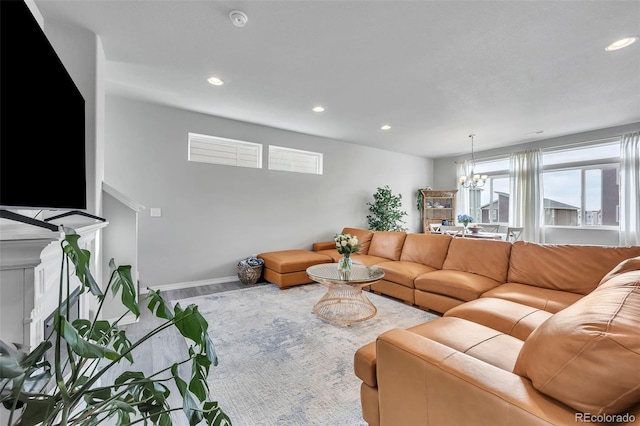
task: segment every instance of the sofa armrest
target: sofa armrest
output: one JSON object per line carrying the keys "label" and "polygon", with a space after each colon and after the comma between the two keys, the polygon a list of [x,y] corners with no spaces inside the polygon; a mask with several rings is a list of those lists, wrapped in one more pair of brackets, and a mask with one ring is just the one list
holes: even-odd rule
{"label": "sofa armrest", "polygon": [[312,248],[313,251],[327,250],[336,248],[336,244],[335,241],[328,241],[326,242],[317,242],[313,243]]}
{"label": "sofa armrest", "polygon": [[576,418],[574,410],[538,392],[527,379],[484,362],[437,342],[403,329],[393,329],[379,336],[376,343],[378,392],[381,425],[407,424],[490,425],[504,425],[573,424]]}

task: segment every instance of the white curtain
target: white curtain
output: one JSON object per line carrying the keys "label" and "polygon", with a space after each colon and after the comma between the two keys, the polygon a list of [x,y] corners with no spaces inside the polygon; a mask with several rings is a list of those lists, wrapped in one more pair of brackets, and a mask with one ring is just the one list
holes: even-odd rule
{"label": "white curtain", "polygon": [[509,208],[510,226],[524,228],[522,236],[524,241],[539,242],[544,242],[543,218],[544,214],[542,180],[542,155],[541,150],[529,150],[510,154],[510,204]]}
{"label": "white curtain", "polygon": [[622,135],[621,146],[620,191],[620,206],[619,215],[620,237],[620,245],[624,246],[633,245],[640,245],[640,138],[640,132],[633,133]]}
{"label": "white curtain", "polygon": [[[460,185],[457,193],[456,206],[456,211],[454,215],[454,220],[460,214],[469,214],[470,203],[469,202],[469,191],[465,188]],[[456,163],[456,175],[458,179],[462,176],[468,176],[468,168],[469,161],[463,161]],[[450,225],[457,225],[455,223]]]}

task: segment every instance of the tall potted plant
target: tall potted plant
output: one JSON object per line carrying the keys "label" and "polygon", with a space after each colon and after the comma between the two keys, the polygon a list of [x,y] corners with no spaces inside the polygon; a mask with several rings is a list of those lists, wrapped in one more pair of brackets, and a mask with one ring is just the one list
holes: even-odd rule
{"label": "tall potted plant", "polygon": [[[170,307],[157,291],[151,290],[147,297],[149,310],[163,322],[137,341],[131,341],[117,323],[129,313],[138,317],[140,313],[130,266],[116,266],[113,260],[109,262],[111,273],[110,279],[103,293],[90,271],[90,252],[79,247],[78,242],[79,236],[71,229],[65,227],[65,236],[61,242],[63,255],[58,300],[59,309],[54,313],[54,332],[28,354],[19,346],[0,341],[0,402],[9,413],[8,425],[95,425],[107,421],[121,425],[135,423],[171,425],[171,412],[182,410],[191,426],[205,421],[208,425],[230,425],[231,421],[215,401],[209,401],[207,379],[211,366],[216,366],[218,361],[213,343],[208,334],[208,324],[195,305]],[[105,382],[106,374],[125,359],[134,366],[134,353],[137,347],[169,327],[175,327],[190,345],[184,359],[147,377],[140,371],[124,371],[111,383]],[[91,293],[99,302],[94,321],[84,319],[70,320],[68,307],[61,306],[69,299],[72,272],[79,279],[82,291]],[[120,318],[112,322],[98,319],[108,291],[118,296],[127,310]],[[170,391],[166,383],[173,380],[182,398],[182,407],[172,408],[168,402]],[[178,372],[179,365],[191,363],[191,374],[186,380]],[[45,360],[45,354],[52,347],[55,353],[54,366]]]}
{"label": "tall potted plant", "polygon": [[382,187],[378,187],[376,193],[373,194],[373,203],[367,202],[370,214],[367,217],[369,229],[376,231],[404,231],[407,229],[402,226],[405,222],[401,219],[408,214],[401,210],[402,202],[402,194],[394,195],[388,185]]}

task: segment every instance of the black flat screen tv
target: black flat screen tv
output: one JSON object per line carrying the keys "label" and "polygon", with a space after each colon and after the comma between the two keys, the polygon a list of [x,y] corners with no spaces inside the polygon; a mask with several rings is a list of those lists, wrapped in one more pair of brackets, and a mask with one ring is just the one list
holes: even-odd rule
{"label": "black flat screen tv", "polygon": [[0,209],[86,210],[85,119],[85,103],[81,94],[27,5],[21,0],[0,0]]}

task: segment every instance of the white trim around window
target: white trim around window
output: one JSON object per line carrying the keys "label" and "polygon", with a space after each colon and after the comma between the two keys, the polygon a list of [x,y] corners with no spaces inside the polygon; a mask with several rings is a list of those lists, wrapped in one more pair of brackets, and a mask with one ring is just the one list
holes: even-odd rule
{"label": "white trim around window", "polygon": [[231,166],[255,168],[262,168],[262,144],[193,133],[188,132],[188,160],[190,161]]}
{"label": "white trim around window", "polygon": [[301,150],[271,145],[270,144],[268,156],[268,166],[269,170],[273,170],[312,174],[323,175],[323,154],[315,152]]}

